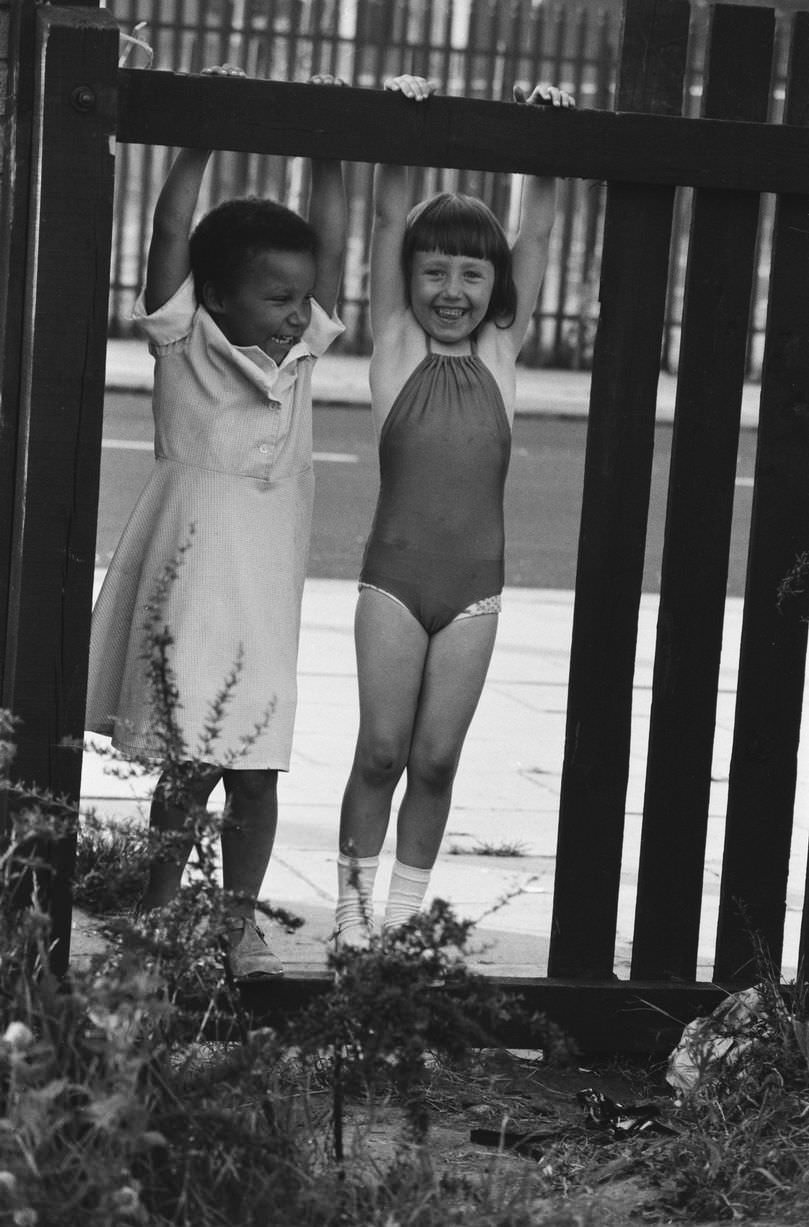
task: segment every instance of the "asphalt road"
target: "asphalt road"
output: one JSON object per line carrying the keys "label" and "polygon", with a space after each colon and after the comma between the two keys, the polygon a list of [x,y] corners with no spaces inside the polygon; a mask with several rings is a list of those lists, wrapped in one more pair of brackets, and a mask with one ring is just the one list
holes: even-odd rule
{"label": "asphalt road", "polygon": [[[563,589],[574,588],[586,429],[584,420],[521,416],[515,423],[506,505],[507,527],[506,581],[508,585]],[[355,579],[373,511],[376,491],[376,454],[369,410],[335,407],[315,409],[314,437],[317,490],[309,575],[320,577]],[[149,398],[143,395],[109,393],[106,399],[96,564],[106,565],[153,463]],[[729,595],[742,595],[743,589],[755,453],[755,431],[743,430],[740,442],[728,589]],[[672,433],[670,426],[659,426],[656,432],[653,477],[643,590],[658,591],[665,519],[666,488]]]}

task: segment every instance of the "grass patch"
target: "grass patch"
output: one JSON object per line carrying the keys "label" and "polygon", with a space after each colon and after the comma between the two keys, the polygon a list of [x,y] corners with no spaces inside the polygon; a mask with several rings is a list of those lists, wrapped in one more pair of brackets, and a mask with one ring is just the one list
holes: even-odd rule
{"label": "grass patch", "polygon": [[529,845],[523,841],[516,840],[512,841],[505,840],[496,842],[477,840],[470,846],[454,844],[449,847],[449,855],[471,855],[500,858],[520,858],[529,855]]}
{"label": "grass patch", "polygon": [[132,911],[142,895],[147,878],[149,862],[152,854],[148,831],[142,824],[132,823],[110,825],[102,822],[93,811],[82,815],[77,829],[76,856],[73,897],[75,905],[92,915],[99,916]]}

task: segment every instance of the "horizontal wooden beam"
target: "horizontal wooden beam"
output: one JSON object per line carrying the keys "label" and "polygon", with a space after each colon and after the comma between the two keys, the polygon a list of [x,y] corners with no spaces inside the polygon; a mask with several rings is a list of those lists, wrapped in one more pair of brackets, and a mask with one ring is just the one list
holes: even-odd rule
{"label": "horizontal wooden beam", "polygon": [[[497,1027],[494,1038],[511,1047],[531,1047],[537,1040],[527,1020],[533,1013],[543,1014],[572,1038],[583,1055],[614,1053],[663,1056],[671,1052],[681,1037],[683,1026],[697,1016],[710,1014],[729,992],[740,989],[740,983],[717,984],[704,982],[674,984],[667,982],[542,979],[485,976],[490,986],[519,999],[524,1009],[522,1022],[505,1017]],[[278,981],[243,984],[241,1000],[256,1025],[277,1025],[328,992],[334,982],[331,976],[318,967]]]}
{"label": "horizontal wooden beam", "polygon": [[377,90],[127,69],[119,69],[118,140],[129,143],[195,147],[357,161],[540,174],[587,179],[802,194],[809,194],[809,129],[790,125],[685,118],[624,112],[561,109],[440,96],[416,104],[395,93]]}

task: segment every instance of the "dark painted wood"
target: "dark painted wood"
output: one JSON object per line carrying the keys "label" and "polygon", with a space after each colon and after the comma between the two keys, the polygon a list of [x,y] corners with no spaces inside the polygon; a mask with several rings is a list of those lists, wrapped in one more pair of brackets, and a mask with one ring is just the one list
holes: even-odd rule
{"label": "dark painted wood", "polygon": [[[693,978],[696,972],[713,747],[749,314],[756,263],[759,195],[699,189],[694,193],[679,361],[654,670],[648,757],[633,947],[632,976],[640,979]],[[768,113],[775,12],[720,4],[713,9],[703,106],[706,116],[764,122]]]}
{"label": "dark painted wood", "polygon": [[[41,8],[44,39],[43,144],[36,153],[43,187],[36,200],[39,245],[25,330],[19,419],[26,445],[18,490],[12,599],[5,696],[29,703],[18,768],[42,766],[38,781],[75,797],[78,787],[78,759],[60,749],[60,736],[80,733],[82,725],[103,388],[106,282],[112,198],[106,138],[113,129],[116,82],[124,92],[119,137],[231,148],[487,169],[532,170],[610,179],[600,326],[593,379],[569,720],[560,854],[565,890],[558,889],[551,950],[552,980],[505,983],[575,1036],[584,1051],[667,1052],[690,1017],[717,1004],[723,992],[714,985],[610,982],[626,785],[629,715],[674,182],[756,191],[771,188],[809,193],[809,138],[793,108],[790,127],[678,119],[689,5],[679,0],[628,0],[618,114],[554,113],[502,104],[438,98],[419,109],[380,92],[340,89],[323,106],[322,92],[298,85],[115,71],[117,39],[104,14]],[[804,323],[777,349],[777,321],[788,331],[787,316],[771,313],[772,387],[791,370],[791,400],[780,399],[776,413],[800,423],[800,456],[794,472],[782,463],[783,447],[796,445],[796,430],[769,453],[778,481],[794,479],[796,510],[798,467],[805,486],[808,403],[804,367],[789,346],[809,350]],[[246,994],[257,1011],[292,1008],[328,987],[327,979],[293,980]],[[69,895],[57,899],[63,955],[68,948]],[[767,477],[760,454],[757,497],[768,510]],[[775,298],[786,301],[786,276],[773,282]],[[791,222],[808,229],[804,203]],[[634,106],[657,110],[657,115],[631,115]]]}
{"label": "dark painted wood", "polygon": [[[319,89],[303,84],[220,78],[120,69],[119,139],[124,142],[216,148],[373,162],[384,160],[417,166],[438,166],[532,173],[636,183],[679,184],[730,189],[809,192],[809,135],[801,127],[704,120],[624,111],[566,110],[443,96],[413,106],[396,94],[375,90],[344,87],[325,97]],[[664,0],[653,6],[662,13]]]}
{"label": "dark painted wood", "polygon": [[[66,737],[80,743],[83,736],[88,642],[92,591],[104,385],[114,162],[110,140],[115,131],[114,101],[118,46],[117,28],[106,12],[38,6],[33,151],[30,185],[28,262],[19,373],[17,473],[2,703],[20,720],[13,778],[78,802],[82,756],[63,744]],[[59,945],[55,966],[66,965],[70,922],[68,878],[72,860],[72,841],[64,840],[52,851],[57,870],[52,910]]]}
{"label": "dark painted wood", "polygon": [[[528,1014],[542,1013],[572,1037],[585,1057],[602,1054],[667,1055],[679,1041],[684,1025],[699,1015],[709,1014],[734,986],[703,983],[676,986],[658,982],[616,982],[485,977],[488,982],[510,996],[519,997]],[[290,1017],[330,990],[332,979],[320,971],[291,980],[243,986],[242,999],[256,1025],[289,1022]],[[536,1034],[523,1022],[503,1020],[498,1024],[492,1038],[511,1047],[530,1047],[536,1045]]]}
{"label": "dark painted wood", "polygon": [[[550,976],[610,977],[613,967],[629,759],[633,678],[654,439],[655,416],[674,197],[673,188],[609,184],[606,209],[600,294],[601,310],[594,354],[579,546],[549,968]],[[653,105],[670,113],[681,106],[689,17],[689,4],[649,4],[641,0],[626,7],[618,104]]]}
{"label": "dark painted wood", "polygon": [[34,75],[34,42],[35,8],[33,0],[13,7],[9,16],[8,99],[3,136],[3,175],[0,223],[0,334],[2,349],[0,368],[0,694],[4,670],[2,645],[5,641],[11,563],[17,464],[18,410],[20,395],[22,329],[27,263],[28,197],[31,151]]}
{"label": "dark painted wood", "polygon": [[[777,965],[781,958],[806,654],[806,606],[795,600],[778,612],[776,591],[798,555],[809,549],[809,223],[809,200],[785,194],[777,200],[761,397],[755,481],[721,889],[715,975],[756,977],[750,933],[757,933]],[[787,107],[789,123],[809,125],[809,13],[795,15]],[[805,947],[808,922],[805,916],[803,930]]]}

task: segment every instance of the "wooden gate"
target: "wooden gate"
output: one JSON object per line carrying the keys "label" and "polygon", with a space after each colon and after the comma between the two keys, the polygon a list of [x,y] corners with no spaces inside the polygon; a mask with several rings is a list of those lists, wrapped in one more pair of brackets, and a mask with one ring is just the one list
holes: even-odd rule
{"label": "wooden gate", "polygon": [[[775,17],[770,8],[715,6],[700,120],[681,115],[690,12],[687,0],[626,0],[616,111],[547,112],[501,103],[434,97],[428,107],[404,107],[394,95],[347,88],[328,96],[302,85],[117,69],[117,29],[105,11],[18,1],[13,10],[16,115],[1,249],[7,269],[3,322],[0,608],[5,612],[2,703],[22,719],[16,775],[76,800],[80,781],[79,759],[60,745],[82,735],[101,429],[113,172],[110,140],[229,149],[604,179],[608,182],[599,327],[594,358],[576,592],[549,977],[514,986],[590,1049],[663,1050],[678,1037],[681,1022],[754,975],[750,933],[757,933],[777,965],[781,956],[804,677],[806,626],[798,610],[777,612],[777,587],[809,540],[809,12],[794,17],[785,123],[765,124]],[[760,196],[778,194],[714,982],[696,982],[697,946],[741,395]],[[662,576],[631,978],[616,982],[613,967],[628,774],[633,679],[673,209],[677,184],[692,188],[691,229]],[[274,1005],[290,1006],[325,982],[293,981],[272,989]],[[53,901],[61,953],[66,962],[69,937],[69,892]],[[270,1007],[255,988],[256,1009]]]}

